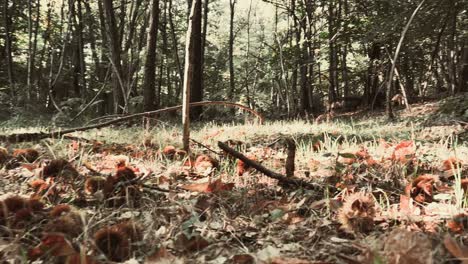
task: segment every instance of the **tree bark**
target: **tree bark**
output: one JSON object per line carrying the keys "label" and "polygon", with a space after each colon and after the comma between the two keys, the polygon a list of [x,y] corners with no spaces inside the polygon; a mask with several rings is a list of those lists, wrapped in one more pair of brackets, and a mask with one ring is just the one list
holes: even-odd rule
{"label": "tree bark", "polygon": [[347,59],[348,49],[349,42],[350,40],[348,36],[348,21],[349,11],[348,0],[343,0],[344,12],[344,17],[345,21],[343,26],[343,30],[345,35],[344,40],[342,52],[342,76],[343,92],[345,103],[346,105],[346,100],[350,95],[350,91],[348,73]]}
{"label": "tree bark", "polygon": [[9,0],[5,0],[4,3],[3,11],[5,31],[5,43],[7,68],[8,80],[10,87],[10,94],[13,98],[14,94],[14,78],[13,69],[12,48],[12,38],[11,19],[9,13]]}
{"label": "tree bark", "polygon": [[113,81],[113,109],[114,113],[121,113],[126,112],[126,108],[127,106],[126,102],[124,82],[122,79],[121,54],[121,43],[120,39],[114,11],[113,0],[103,0],[103,5],[106,21],[106,25],[107,39],[110,56],[110,60],[112,65],[113,71],[112,79]]}
{"label": "tree bark", "polygon": [[329,104],[333,103],[337,98],[336,94],[338,82],[337,84],[337,69],[338,61],[336,46],[335,42],[336,38],[335,18],[335,10],[334,1],[332,0],[328,2],[328,28],[329,34],[328,38],[329,50],[329,91],[328,98]]}
{"label": "tree bark", "polygon": [[93,16],[89,2],[88,1],[90,0],[86,0],[83,2],[86,12],[86,17],[87,23],[84,23],[87,25],[88,29],[89,39],[92,59],[93,59],[95,71],[96,74],[95,77],[97,81],[102,82],[104,77],[103,74],[102,68],[100,64],[101,63],[97,52],[96,41],[95,30],[96,22]]}
{"label": "tree bark", "polygon": [[166,0],[169,1],[169,8],[168,6],[169,17],[168,15],[170,28],[173,46],[173,50],[174,58],[176,63],[178,75],[179,75],[180,83],[176,92],[176,99],[177,101],[180,96],[180,94],[182,90],[182,85],[181,85],[184,78],[184,74],[181,61],[180,60],[178,48],[178,42],[175,30],[175,27],[173,19],[173,15],[172,2],[174,0]]}
{"label": "tree bark", "polygon": [[196,16],[202,14],[197,12],[197,9],[201,8],[201,0],[193,0],[190,13],[188,27],[186,35],[185,62],[184,81],[183,90],[183,106],[182,113],[183,135],[182,142],[183,140],[183,147],[185,151],[189,152],[190,150],[189,142],[190,138],[190,109],[189,105],[191,96],[191,88],[193,84],[194,66],[197,62],[195,61],[196,55],[195,43],[197,42],[196,38],[195,28],[196,20],[197,20]]}
{"label": "tree bark", "polygon": [[37,36],[39,19],[40,5],[39,1],[36,1],[36,20],[33,26],[33,0],[28,1],[28,53],[27,76],[27,88],[28,86],[27,97],[28,101],[32,100],[33,92],[33,88],[35,64],[35,60],[37,44]]}
{"label": "tree bark", "polygon": [[229,73],[230,79],[228,95],[228,99],[233,102],[235,87],[235,83],[233,55],[234,37],[234,25],[235,5],[237,1],[238,0],[229,0],[230,9],[229,40]]}
{"label": "tree bark", "polygon": [[[300,77],[301,101],[301,109],[303,113],[309,113],[311,109],[311,106],[309,98],[309,86],[310,88],[308,76],[309,50],[309,41],[311,41],[310,30],[308,17],[305,13],[301,18],[296,32],[296,40],[298,44],[300,49],[300,61],[299,65]],[[301,41],[301,27],[303,32],[304,38],[301,45],[300,43]]]}
{"label": "tree bark", "polygon": [[[197,0],[195,12],[192,23],[193,53],[194,58],[193,69],[193,75],[191,79],[192,85],[191,83],[190,102],[198,102],[202,101],[203,97],[203,90],[202,83],[203,69],[202,65],[203,61],[203,50],[202,27],[202,4],[201,0]],[[202,108],[200,107],[196,107],[192,109],[190,114],[192,120],[199,119],[201,118]]]}
{"label": "tree bark", "polygon": [[[208,25],[209,5],[209,0],[204,0],[203,7],[203,14],[202,25],[201,36],[200,67],[199,71],[200,77],[199,75],[200,80],[198,81],[200,86],[198,91],[194,91],[192,94],[192,102],[203,101],[204,87],[204,80],[205,78],[204,73],[205,59],[205,55],[207,36]],[[201,106],[194,108],[192,113],[195,118],[200,117],[202,110]]]}
{"label": "tree bark", "polygon": [[156,67],[156,50],[158,29],[159,19],[159,0],[153,0],[152,3],[151,9],[150,24],[147,39],[147,49],[146,60],[144,68],[143,97],[144,95],[144,110],[147,111],[153,110],[159,105],[156,105],[155,81]]}
{"label": "tree bark", "polygon": [[468,37],[465,36],[462,52],[460,64],[460,72],[459,77],[460,75],[458,87],[458,92],[464,92],[468,91]]}
{"label": "tree bark", "polygon": [[80,70],[80,78],[81,86],[82,98],[86,99],[87,95],[88,90],[87,92],[86,72],[86,68],[84,48],[85,42],[84,44],[83,30],[84,32],[83,17],[82,4],[82,0],[77,0],[77,14],[78,22],[76,26],[77,31],[78,43],[79,64]]}

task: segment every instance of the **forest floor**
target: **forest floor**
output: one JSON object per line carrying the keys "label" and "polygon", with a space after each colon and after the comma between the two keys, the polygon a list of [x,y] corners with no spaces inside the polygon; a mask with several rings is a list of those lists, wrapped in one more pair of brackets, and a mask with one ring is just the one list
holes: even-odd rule
{"label": "forest floor", "polygon": [[[412,112],[402,109],[397,111],[398,121],[389,123],[382,114],[355,113],[343,115],[330,123],[315,124],[304,120],[269,122],[265,124],[205,124],[192,132],[192,154],[187,156],[180,148],[181,131],[179,126],[161,122],[152,127],[114,127],[75,133],[73,138],[47,139],[39,142],[4,145],[5,149],[0,149],[0,210],[0,260],[21,263],[33,260],[39,263],[106,263],[110,261],[132,263],[410,263],[459,263],[468,256],[468,195],[468,134],[468,94],[439,101],[412,105]],[[296,142],[294,177],[314,184],[315,188],[282,185],[224,153],[217,146],[218,141],[224,142],[273,171],[284,174],[288,151],[280,139],[290,137]],[[45,128],[13,128],[3,128],[1,134],[37,131]]]}

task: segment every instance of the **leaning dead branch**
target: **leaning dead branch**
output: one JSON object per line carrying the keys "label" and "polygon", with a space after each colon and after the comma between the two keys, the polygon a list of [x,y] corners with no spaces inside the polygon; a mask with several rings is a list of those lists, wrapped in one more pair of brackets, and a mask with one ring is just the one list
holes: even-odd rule
{"label": "leaning dead branch", "polygon": [[[141,117],[147,117],[167,112],[175,111],[181,109],[183,105],[180,105],[158,110],[134,114],[129,115],[109,121],[99,124],[75,128],[60,130],[55,131],[47,133],[43,132],[31,133],[23,133],[8,135],[0,135],[0,142],[5,142],[14,143],[36,141],[47,138],[57,138],[63,135],[70,133],[82,131],[86,131],[92,129],[96,129],[101,128],[120,123],[136,118]],[[263,116],[254,110],[250,108],[243,105],[229,102],[217,101],[204,101],[202,102],[190,103],[190,107],[199,106],[216,105],[220,105],[239,108],[248,112],[256,116],[261,124],[264,121]]]}
{"label": "leaning dead branch", "polygon": [[[294,177],[287,177],[283,175],[270,170],[259,163],[248,158],[241,153],[231,148],[223,142],[218,141],[218,146],[223,150],[234,157],[241,160],[247,165],[259,171],[265,175],[271,178],[278,180],[280,184],[285,185],[302,187],[308,189],[317,190],[324,189],[321,187]],[[330,188],[334,188],[331,185]]]}

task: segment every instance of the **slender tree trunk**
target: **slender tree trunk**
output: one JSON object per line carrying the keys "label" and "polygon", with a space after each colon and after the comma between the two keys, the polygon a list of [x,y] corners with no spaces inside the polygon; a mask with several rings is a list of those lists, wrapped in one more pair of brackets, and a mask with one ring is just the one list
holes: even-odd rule
{"label": "slender tree trunk", "polygon": [[[202,59],[201,66],[204,73],[204,66],[206,45],[207,37],[208,24],[209,6],[209,0],[204,0],[203,12],[202,37]],[[204,84],[204,76],[202,76],[201,84],[203,90]]]}
{"label": "slender tree trunk", "polygon": [[103,0],[103,6],[106,20],[106,24],[107,40],[109,48],[110,55],[110,59],[113,69],[113,92],[114,108],[113,106],[114,113],[119,113],[126,112],[126,108],[127,106],[126,102],[124,81],[122,79],[121,52],[121,43],[120,39],[114,11],[113,0]]}
{"label": "slender tree trunk", "polygon": [[[168,44],[167,29],[168,19],[167,15],[168,1],[164,1],[163,10],[164,10],[163,15],[161,29],[162,47],[163,55],[163,59],[161,59],[160,68],[160,76],[158,88],[158,92],[159,96],[156,97],[160,100],[156,103],[162,108],[161,102],[161,98],[163,81],[165,82],[167,93],[167,100],[165,100],[165,106],[173,105],[169,102],[172,100],[172,95],[170,75],[170,68],[168,65],[169,60],[168,55],[169,55]],[[166,78],[164,81],[164,75]]]}
{"label": "slender tree trunk", "polygon": [[237,1],[238,0],[229,0],[230,8],[229,40],[229,73],[230,79],[228,95],[228,99],[233,102],[234,97],[235,85],[234,66],[233,57],[234,35],[234,25],[235,5]]}
{"label": "slender tree trunk", "polygon": [[373,106],[373,98],[375,98],[378,88],[378,81],[379,81],[377,68],[381,54],[381,47],[379,43],[375,42],[370,45],[368,52],[369,64],[367,70],[367,81],[366,88],[364,94],[365,102],[367,106]]}
{"label": "slender tree trunk", "polygon": [[392,90],[393,76],[396,65],[402,44],[405,36],[408,30],[411,23],[416,15],[416,14],[422,6],[426,0],[422,0],[412,14],[401,34],[401,36],[395,52],[390,71],[387,85],[386,94],[386,112],[389,119],[394,119],[394,114],[392,110],[391,94]]}
{"label": "slender tree trunk", "polygon": [[457,10],[457,0],[451,0],[452,4],[450,22],[450,28],[451,30],[447,45],[448,50],[447,63],[449,86],[449,90],[451,94],[455,93],[457,89],[456,62],[457,51],[456,44],[457,22],[457,17],[459,10]]}
{"label": "slender tree trunk", "polygon": [[[308,79],[307,75],[308,73],[308,68],[307,63],[309,55],[308,47],[309,45],[305,42],[310,41],[307,28],[308,20],[306,15],[303,15],[300,19],[298,24],[296,26],[296,40],[298,47],[298,54],[299,52],[298,60],[298,64],[300,76],[300,85],[301,109],[303,113],[309,113],[311,109],[310,100],[309,102]],[[301,28],[304,36],[304,41],[301,41]]]}
{"label": "slender tree trunk", "polygon": [[328,96],[329,104],[333,103],[336,99],[337,83],[337,54],[335,42],[336,37],[335,26],[335,7],[334,0],[328,1],[328,23],[329,37],[328,41],[329,47],[329,94]]}
{"label": "slender tree trunk", "polygon": [[144,95],[144,110],[149,111],[154,110],[157,105],[155,104],[156,100],[155,86],[156,58],[156,50],[158,29],[159,19],[159,0],[153,0],[152,3],[151,9],[150,24],[147,39],[147,49],[146,60],[144,68],[143,97]]}
{"label": "slender tree trunk", "polygon": [[[201,0],[193,0],[191,9],[186,37],[185,62],[183,101],[182,117],[183,129],[183,146],[185,151],[189,152],[190,126],[190,115],[189,106],[191,95],[191,87],[193,84],[193,79],[195,64],[200,63],[196,61],[196,54],[195,43],[201,41],[201,39],[197,39],[197,33],[195,32],[195,28],[196,20],[201,20],[201,4]],[[197,12],[198,9],[200,12]]]}
{"label": "slender tree trunk", "polygon": [[308,56],[307,61],[307,93],[308,97],[307,98],[309,102],[310,110],[314,112],[314,107],[312,97],[313,99],[314,85],[314,74],[315,56],[314,51],[315,53],[315,47],[317,46],[317,42],[315,40],[316,30],[315,26],[317,21],[314,17],[314,13],[315,7],[314,2],[310,1],[304,1],[305,3],[307,18],[307,42],[306,40]]}
{"label": "slender tree trunk", "polygon": [[184,78],[183,74],[184,74],[181,61],[180,60],[178,48],[178,39],[176,35],[174,23],[173,18],[172,0],[167,0],[165,1],[169,1],[169,5],[168,9],[169,17],[168,15],[169,20],[170,30],[172,39],[173,47],[173,52],[178,72],[180,83],[176,92],[176,99],[178,99],[182,90],[182,81]]}
{"label": "slender tree trunk", "polygon": [[348,19],[349,11],[348,0],[343,0],[344,12],[344,17],[345,21],[343,26],[343,30],[345,35],[344,40],[342,52],[342,79],[343,89],[344,99],[347,100],[347,99],[350,95],[350,91],[348,74],[347,59],[349,41],[348,32]]}
{"label": "slender tree trunk", "polygon": [[[203,90],[202,83],[203,69],[202,65],[203,61],[203,53],[202,24],[202,5],[201,0],[197,0],[197,3],[195,7],[195,13],[192,22],[193,47],[194,57],[193,72],[190,96],[190,102],[198,102],[202,101],[203,97]],[[191,116],[192,120],[196,119],[200,119],[202,111],[202,106],[198,106],[191,109]]]}
{"label": "slender tree trunk", "polygon": [[72,23],[71,27],[72,29],[72,65],[71,65],[73,72],[73,81],[72,79],[74,93],[74,97],[79,97],[82,95],[80,87],[80,55],[78,39],[78,35],[79,33],[77,28],[76,13],[75,4],[75,0],[68,0],[69,11]]}
{"label": "slender tree trunk", "polygon": [[463,45],[461,58],[460,65],[460,72],[459,76],[460,76],[458,87],[458,92],[467,92],[468,90],[468,38],[466,35],[464,41]]}
{"label": "slender tree trunk", "polygon": [[77,31],[78,43],[79,61],[80,73],[80,77],[81,87],[82,97],[85,98],[87,97],[87,91],[86,72],[86,68],[84,48],[85,43],[84,42],[83,32],[84,30],[83,19],[82,4],[82,0],[77,0],[77,14],[78,22],[76,26]]}
{"label": "slender tree trunk", "polygon": [[33,76],[32,78],[33,72],[34,63],[33,44],[33,17],[32,19],[33,13],[33,6],[32,8],[33,3],[32,1],[28,1],[28,54],[27,75],[27,85],[28,89],[27,94],[27,100],[30,101],[32,96],[32,92],[33,86],[32,88]]}
{"label": "slender tree trunk", "polygon": [[101,63],[97,52],[96,41],[95,30],[96,22],[93,16],[89,2],[88,1],[90,0],[86,0],[83,2],[86,12],[86,18],[88,29],[88,33],[90,45],[92,59],[93,59],[95,71],[96,75],[95,76],[97,81],[102,82],[105,76],[103,75],[106,74],[102,72],[102,68],[100,64]]}
{"label": "slender tree trunk", "polygon": [[[299,46],[300,40],[300,30],[296,15],[296,0],[291,0],[290,9],[291,7],[291,14],[293,22],[293,32],[291,36],[291,47],[293,47],[294,53],[294,60],[292,65],[291,86],[295,99],[295,103],[296,107],[298,106],[297,89],[298,73],[298,69],[300,66],[299,60],[300,56],[300,50]],[[295,110],[298,111],[297,107]]]}
{"label": "slender tree trunk", "polygon": [[245,56],[245,85],[244,83],[245,88],[247,103],[247,104],[250,108],[254,108],[253,103],[252,103],[250,94],[251,94],[249,85],[250,75],[251,70],[249,61],[250,55],[251,36],[250,32],[251,27],[250,23],[251,19],[252,4],[252,0],[250,0],[250,2],[247,17],[247,44]]}
{"label": "slender tree trunk", "polygon": [[123,48],[123,53],[128,53],[128,51],[132,45],[135,33],[137,20],[140,9],[141,3],[142,5],[142,0],[136,0],[135,4],[132,1],[132,7],[130,11],[131,13],[131,19],[129,24],[128,27],[129,32],[126,40],[124,50]]}
{"label": "slender tree trunk", "polygon": [[[50,62],[50,58],[52,49],[50,41],[50,37],[52,30],[52,8],[53,10],[52,2],[49,1],[47,5],[47,11],[46,15],[45,28],[43,31],[42,36],[43,42],[41,51],[39,57],[39,63],[37,71],[38,82],[40,89],[40,94],[39,92],[40,99],[39,101],[43,102],[47,102],[48,90],[48,84],[46,83],[47,79],[43,74],[44,67],[47,67],[48,62]],[[47,58],[45,57],[47,53]],[[44,104],[47,105],[47,103]]]}
{"label": "slender tree trunk", "polygon": [[12,35],[13,33],[11,27],[11,19],[9,13],[9,0],[5,0],[4,2],[3,13],[4,18],[5,34],[5,42],[6,56],[7,68],[8,80],[10,87],[10,94],[13,98],[14,94],[14,78],[13,69],[12,48]]}

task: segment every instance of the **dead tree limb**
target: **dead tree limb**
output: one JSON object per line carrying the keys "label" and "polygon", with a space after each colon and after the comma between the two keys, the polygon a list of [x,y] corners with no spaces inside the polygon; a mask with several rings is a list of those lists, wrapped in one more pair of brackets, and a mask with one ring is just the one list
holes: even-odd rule
{"label": "dead tree limb", "polygon": [[[63,135],[70,133],[95,129],[101,128],[116,124],[136,118],[141,117],[147,117],[167,112],[175,111],[181,109],[183,105],[179,105],[163,109],[140,113],[129,115],[99,124],[75,128],[60,130],[55,131],[46,133],[45,132],[29,133],[23,133],[8,135],[0,135],[0,142],[5,142],[14,143],[36,141],[47,138],[57,138]],[[204,101],[198,102],[190,103],[190,107],[198,106],[215,105],[221,105],[231,107],[236,107],[246,111],[254,115],[258,118],[260,123],[263,123],[264,120],[262,115],[250,108],[243,105],[229,102],[217,101]]]}
{"label": "dead tree limb", "polygon": [[[223,142],[218,141],[218,146],[229,154],[236,158],[241,160],[247,165],[259,171],[265,175],[271,178],[278,180],[280,184],[296,186],[314,190],[321,190],[321,187],[294,177],[287,177],[283,175],[270,170],[259,163],[248,158],[241,153],[231,148]],[[333,188],[331,185],[330,187],[332,190]]]}

